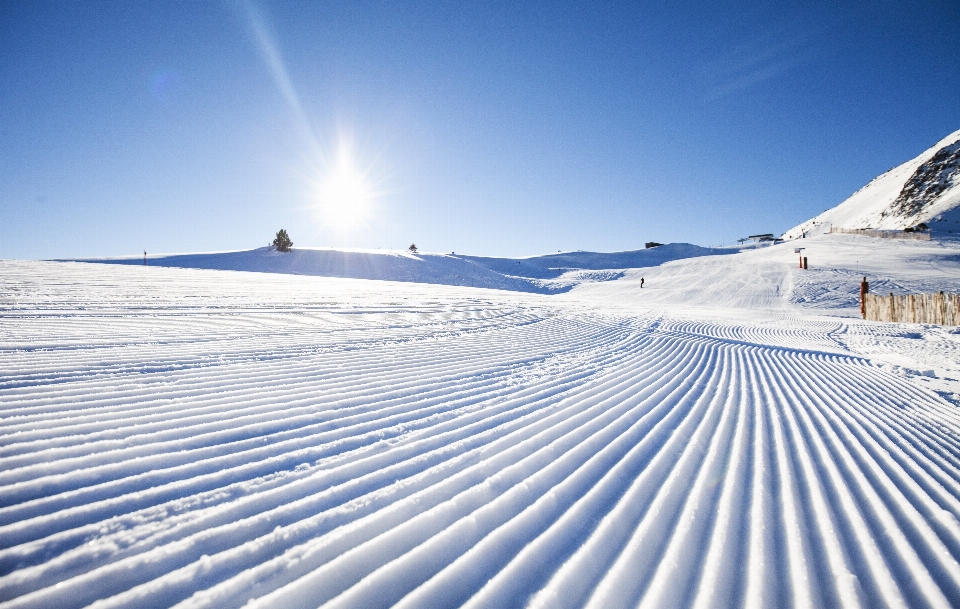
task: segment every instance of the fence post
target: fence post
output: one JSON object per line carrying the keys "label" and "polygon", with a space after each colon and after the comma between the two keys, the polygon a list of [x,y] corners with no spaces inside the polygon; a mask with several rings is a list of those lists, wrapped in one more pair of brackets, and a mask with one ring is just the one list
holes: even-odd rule
{"label": "fence post", "polygon": [[864,319],[866,319],[866,296],[869,291],[869,285],[866,279],[865,275],[860,285],[860,305],[862,317]]}

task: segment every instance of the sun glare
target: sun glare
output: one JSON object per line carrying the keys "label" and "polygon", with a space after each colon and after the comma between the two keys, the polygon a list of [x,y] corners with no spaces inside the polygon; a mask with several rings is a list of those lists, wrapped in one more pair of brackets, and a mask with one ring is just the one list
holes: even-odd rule
{"label": "sun glare", "polygon": [[341,141],[337,155],[333,163],[328,166],[318,182],[319,208],[322,223],[326,226],[339,230],[348,230],[364,224],[372,214],[375,195],[368,175],[358,167],[350,146],[348,142]]}

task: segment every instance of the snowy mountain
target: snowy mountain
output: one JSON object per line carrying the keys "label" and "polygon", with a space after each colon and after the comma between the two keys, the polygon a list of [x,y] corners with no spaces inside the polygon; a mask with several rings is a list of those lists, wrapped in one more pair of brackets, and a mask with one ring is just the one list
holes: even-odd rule
{"label": "snowy mountain", "polygon": [[787,239],[799,238],[804,231],[807,235],[823,232],[832,227],[851,229],[875,229],[898,230],[926,223],[935,231],[949,232],[960,231],[960,131],[956,131],[917,157],[880,175],[839,205],[785,232],[783,236]]}

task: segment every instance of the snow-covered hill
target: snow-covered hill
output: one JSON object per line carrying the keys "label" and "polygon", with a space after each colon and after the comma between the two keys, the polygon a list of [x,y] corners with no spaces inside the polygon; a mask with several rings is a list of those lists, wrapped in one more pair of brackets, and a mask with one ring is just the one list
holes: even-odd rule
{"label": "snow-covered hill", "polygon": [[[805,240],[811,269],[798,270],[791,243],[617,271],[611,281],[590,280],[590,255],[578,253],[536,261],[483,261],[501,278],[518,265],[527,276],[580,264],[549,281],[568,280],[571,290],[553,295],[443,285],[265,273],[50,262],[0,261],[0,607],[516,607],[722,607],[957,606],[960,601],[960,338],[955,328],[866,322],[854,316],[857,284],[863,273],[882,291],[960,288],[960,241],[903,242],[850,235],[821,235]],[[467,258],[437,264],[480,264]]]}
{"label": "snow-covered hill", "polygon": [[821,232],[831,226],[846,229],[903,229],[925,223],[936,232],[960,232],[960,131],[956,131],[917,157],[877,177],[839,205],[785,232],[784,239],[799,238],[804,232],[808,235]]}
{"label": "snow-covered hill", "polygon": [[[378,250],[296,248],[286,254],[267,247],[246,251],[150,256],[146,264],[152,266],[247,271],[467,286],[546,294],[566,291],[575,283],[587,280],[603,281],[619,277],[617,270],[642,267],[653,267],[670,261],[688,258],[734,254],[737,248],[707,248],[685,243],[675,243],[649,249],[612,253],[570,252],[518,259],[402,251]],[[143,265],[143,259],[138,257],[83,260],[89,262],[135,265]],[[583,273],[599,270],[603,273]]]}

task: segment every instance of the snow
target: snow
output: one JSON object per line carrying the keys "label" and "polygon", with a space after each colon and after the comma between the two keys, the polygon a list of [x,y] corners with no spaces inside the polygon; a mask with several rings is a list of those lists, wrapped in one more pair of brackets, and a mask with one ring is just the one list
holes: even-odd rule
{"label": "snow", "polygon": [[[680,245],[619,254],[575,252],[517,260],[448,255],[307,250],[293,256],[268,251],[147,259],[153,266],[0,260],[0,607],[118,607],[727,606],[956,606],[960,598],[960,329],[862,321],[856,308],[859,279],[866,274],[874,292],[960,291],[960,240],[899,241],[851,235],[823,235],[769,247],[705,252]],[[456,285],[468,271],[494,289]],[[379,280],[310,276],[331,269]],[[803,245],[811,269],[797,269],[796,246]]]}
{"label": "snow", "polygon": [[[652,266],[684,258],[732,254],[738,250],[729,248],[707,248],[685,243],[676,243],[650,249],[612,253],[570,252],[518,259],[471,256],[419,252],[415,253],[404,250],[347,250],[296,248],[286,254],[267,247],[249,251],[224,252],[196,254],[148,256],[146,265],[157,266],[249,271],[362,279],[430,283],[499,289],[524,292],[551,293],[567,291],[577,282],[587,279],[602,281],[620,277],[612,270]],[[89,260],[93,262],[134,265],[143,265],[142,257],[121,258]],[[575,272],[576,276],[564,276],[569,272]]]}
{"label": "snow", "polygon": [[960,181],[956,172],[947,175],[917,176],[936,181],[948,177],[945,183],[946,189],[922,208],[919,214],[904,214],[894,205],[908,181],[917,173],[920,168],[942,150],[960,142],[960,130],[948,136],[920,155],[886,172],[873,180],[839,205],[787,231],[783,235],[785,239],[797,239],[804,233],[814,235],[832,228],[898,230],[915,226],[922,222],[931,226],[935,231],[960,233]]}

